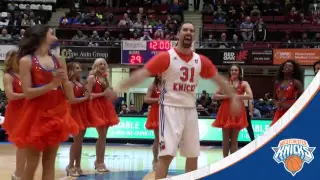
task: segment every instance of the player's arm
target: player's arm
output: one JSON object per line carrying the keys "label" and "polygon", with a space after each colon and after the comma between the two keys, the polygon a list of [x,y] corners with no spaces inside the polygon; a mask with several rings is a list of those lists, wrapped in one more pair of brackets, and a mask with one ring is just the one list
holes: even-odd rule
{"label": "player's arm", "polygon": [[85,97],[77,98],[74,96],[73,86],[74,86],[72,82],[68,81],[64,83],[64,88],[66,96],[69,102],[69,103],[74,104],[81,103],[89,99],[87,98],[89,97]]}
{"label": "player's arm", "polygon": [[245,94],[244,95],[240,95],[240,98],[244,100],[252,100],[253,98],[253,94],[250,86],[248,82],[247,81],[243,81],[243,85],[245,90]]}
{"label": "player's arm", "polygon": [[[227,98],[232,98],[235,94],[235,90],[232,88],[230,86],[227,82],[227,79],[220,75],[217,70],[216,68],[208,58],[204,56],[200,56],[201,58],[201,70],[200,74],[202,78],[206,79],[210,79],[218,85],[218,89],[219,93],[216,94],[219,95],[215,98],[213,99],[218,100],[219,98],[219,100]],[[220,95],[222,91],[225,96]]]}
{"label": "player's arm", "polygon": [[127,79],[121,82],[119,86],[117,87],[115,91],[125,91],[131,87],[135,86],[142,83],[145,79],[153,75],[155,75],[163,73],[169,66],[170,60],[169,53],[167,52],[161,52],[153,57],[143,68],[139,69],[132,73],[132,75]]}
{"label": "player's arm", "polygon": [[22,93],[14,93],[13,90],[13,80],[12,76],[7,73],[5,73],[3,79],[4,89],[6,96],[9,100],[16,100],[20,99],[25,98],[24,94]]}
{"label": "player's arm", "polygon": [[220,100],[226,99],[229,97],[227,95],[223,94],[223,92],[220,86],[218,86],[216,90],[216,91],[213,96],[213,100],[219,101]]}
{"label": "player's arm", "polygon": [[153,84],[149,86],[146,96],[144,98],[144,102],[148,104],[150,104],[157,103],[159,100],[159,98],[152,98],[152,92],[153,92],[155,88],[154,84]]}

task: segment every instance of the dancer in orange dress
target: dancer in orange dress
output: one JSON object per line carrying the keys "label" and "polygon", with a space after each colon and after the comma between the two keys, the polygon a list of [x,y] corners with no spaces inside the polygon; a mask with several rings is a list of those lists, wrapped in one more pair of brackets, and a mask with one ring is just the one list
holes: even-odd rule
{"label": "dancer in orange dress", "polygon": [[97,127],[98,137],[96,144],[96,160],[94,164],[95,168],[97,172],[106,172],[111,171],[106,168],[104,161],[105,152],[106,140],[107,131],[110,126],[113,126],[119,123],[119,119],[117,115],[113,104],[111,100],[107,97],[109,93],[112,89],[109,84],[109,82],[107,78],[107,74],[108,66],[105,59],[99,58],[94,61],[93,66],[87,81],[88,81],[87,88],[92,98],[92,105],[95,111],[99,118],[103,119],[105,123],[103,127]]}
{"label": "dancer in orange dress", "polygon": [[[9,136],[11,136],[16,124],[19,120],[19,117],[23,109],[23,106],[25,101],[25,97],[22,91],[21,83],[19,75],[18,54],[16,51],[9,51],[7,54],[4,65],[5,66],[4,71],[4,75],[3,79],[4,85],[4,89],[7,97],[9,101],[6,110],[5,115],[5,120],[2,126],[6,131]],[[11,179],[16,180],[21,179],[25,165],[25,160],[26,162],[25,156],[23,152],[23,149],[17,148],[16,153],[16,170],[14,174],[12,174]]]}
{"label": "dancer in orange dress", "polygon": [[[230,154],[235,153],[238,149],[238,137],[240,130],[247,127],[248,125],[247,117],[245,108],[244,103],[241,103],[241,107],[242,111],[241,115],[235,117],[230,115],[230,101],[228,97],[224,94],[222,90],[218,87],[215,94],[213,98],[215,100],[223,100],[219,108],[216,119],[212,125],[215,127],[222,128],[223,136],[223,140],[222,144],[223,148],[223,156],[226,157]],[[229,70],[229,83],[236,91],[242,100],[249,100],[253,99],[252,92],[250,86],[247,81],[243,81],[242,77],[242,70],[240,66],[236,65],[232,65]]]}
{"label": "dancer in orange dress", "polygon": [[46,25],[35,25],[27,29],[23,38],[19,44],[19,57],[21,57],[19,67],[23,92],[27,99],[23,107],[23,111],[20,116],[19,121],[15,126],[15,128],[9,140],[15,144],[19,148],[25,148],[26,164],[22,179],[25,180],[30,180],[34,179],[34,174],[37,168],[42,152],[42,179],[55,179],[55,161],[57,152],[60,142],[68,140],[70,134],[74,135],[78,134],[79,130],[77,123],[72,118],[69,112],[68,104],[61,85],[67,82],[66,64],[61,61],[49,53],[50,45],[57,40],[52,29]]}
{"label": "dancer in orange dress", "polygon": [[274,86],[274,100],[276,101],[277,109],[274,115],[273,121],[272,121],[271,125],[272,125],[278,121],[295,102],[302,93],[303,91],[303,87],[302,83],[303,81],[303,77],[299,64],[292,60],[288,60],[280,65],[277,76],[277,79]]}
{"label": "dancer in orange dress", "polygon": [[154,130],[155,139],[153,145],[153,154],[154,158],[152,163],[153,167],[154,171],[155,170],[157,162],[158,162],[159,144],[159,102],[160,92],[161,76],[159,75],[157,76],[156,76],[152,84],[148,89],[147,93],[144,99],[145,104],[146,103],[151,104],[151,109],[149,113],[148,114],[148,118],[145,127],[150,130]]}
{"label": "dancer in orange dress", "polygon": [[68,100],[71,105],[71,115],[78,124],[80,133],[76,136],[73,137],[73,142],[70,148],[70,159],[69,164],[66,168],[67,175],[74,177],[80,176],[84,173],[81,168],[81,162],[82,144],[85,133],[87,127],[97,127],[102,126],[105,124],[103,120],[98,117],[95,112],[90,101],[89,102],[90,96],[84,84],[80,80],[80,74],[82,70],[80,64],[76,62],[69,62],[67,65],[68,76],[69,80],[69,84],[72,89],[73,93],[72,97],[76,97]]}

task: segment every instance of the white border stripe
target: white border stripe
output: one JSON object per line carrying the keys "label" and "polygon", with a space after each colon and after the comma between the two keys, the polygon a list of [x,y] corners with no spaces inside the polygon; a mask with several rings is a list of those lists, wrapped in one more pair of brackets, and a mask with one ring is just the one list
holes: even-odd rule
{"label": "white border stripe", "polygon": [[215,173],[228,167],[245,158],[256,151],[269,141],[271,140],[287,126],[290,122],[294,120],[293,118],[298,115],[313,96],[317,92],[319,88],[320,82],[320,71],[315,77],[308,87],[292,107],[271,127],[261,136],[256,139],[244,147],[240,149],[236,152],[225,158],[215,163],[202,168],[195,171],[180,175],[168,178],[167,179],[175,180],[179,180],[198,179]]}

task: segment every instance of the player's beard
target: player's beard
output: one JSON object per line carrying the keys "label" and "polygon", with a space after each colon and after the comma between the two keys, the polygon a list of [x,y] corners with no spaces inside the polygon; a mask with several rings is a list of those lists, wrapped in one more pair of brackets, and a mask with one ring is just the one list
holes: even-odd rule
{"label": "player's beard", "polygon": [[192,38],[191,37],[187,39],[185,38],[187,37],[184,37],[183,42],[182,44],[183,48],[191,48],[192,44]]}

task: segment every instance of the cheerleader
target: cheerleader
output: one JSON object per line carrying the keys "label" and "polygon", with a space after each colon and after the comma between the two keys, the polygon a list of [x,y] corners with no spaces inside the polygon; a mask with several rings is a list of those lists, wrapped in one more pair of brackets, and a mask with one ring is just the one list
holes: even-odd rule
{"label": "cheerleader", "polygon": [[79,127],[79,131],[80,131],[78,135],[73,137],[73,142],[70,148],[70,159],[69,164],[66,168],[67,175],[74,177],[80,176],[84,173],[81,168],[81,164],[82,144],[85,133],[87,127],[98,127],[104,125],[104,121],[97,116],[94,111],[89,100],[90,98],[89,94],[84,85],[80,80],[80,74],[82,70],[80,64],[75,62],[69,62],[67,65],[67,69],[69,81],[69,87],[73,88],[69,91],[74,93],[69,97],[76,97],[68,100],[71,105],[71,115],[74,120],[78,123]]}
{"label": "cheerleader", "polygon": [[[19,119],[19,115],[21,114],[25,100],[25,97],[22,91],[21,83],[19,74],[18,55],[16,51],[8,51],[4,64],[4,73],[3,82],[6,96],[9,101],[7,107],[6,106],[5,121],[2,126],[6,131],[9,136],[11,136],[16,124]],[[26,160],[24,155],[23,150],[18,148],[16,151],[16,170],[14,174],[12,174],[12,180],[16,180],[21,179],[25,165],[25,160]]]}
{"label": "cheerleader", "polygon": [[57,40],[52,29],[46,25],[35,25],[27,29],[23,38],[19,44],[19,54],[20,60],[19,69],[23,92],[27,99],[23,107],[23,111],[19,119],[19,123],[16,124],[13,132],[9,140],[15,144],[19,148],[25,148],[26,164],[22,179],[26,180],[30,180],[34,179],[34,174],[37,168],[42,153],[42,179],[55,179],[55,161],[57,152],[60,142],[68,140],[70,134],[77,135],[79,130],[78,126],[69,113],[68,104],[62,89],[61,84],[67,81],[66,64],[56,58],[56,57],[49,53],[50,45]]}
{"label": "cheerleader", "polygon": [[[226,157],[231,153],[232,154],[238,150],[238,137],[240,130],[248,126],[247,116],[245,107],[243,102],[241,105],[242,112],[240,116],[234,117],[236,116],[230,116],[230,99],[224,94],[220,87],[218,87],[214,95],[213,99],[217,101],[222,100],[222,102],[219,108],[216,119],[212,125],[215,127],[222,128],[223,136],[223,140],[222,144],[223,148],[223,156]],[[250,86],[247,82],[242,80],[242,72],[241,68],[237,65],[232,65],[229,70],[229,84],[235,89],[241,100],[249,100],[253,99],[252,92]]]}
{"label": "cheerleader", "polygon": [[320,61],[318,61],[313,64],[313,68],[315,73],[315,75],[319,72],[320,68]]}
{"label": "cheerleader", "polygon": [[159,100],[160,92],[159,88],[161,83],[160,76],[156,76],[152,84],[148,89],[147,93],[144,99],[144,103],[151,104],[151,108],[148,114],[148,118],[145,127],[150,130],[154,130],[155,139],[153,145],[153,160],[152,164],[153,166],[153,170],[155,170],[157,162],[158,162],[159,142],[159,103],[158,105]]}
{"label": "cheerleader", "polygon": [[106,141],[106,138],[108,127],[113,126],[119,123],[119,118],[118,118],[111,100],[107,98],[112,90],[110,86],[107,78],[107,74],[108,66],[105,59],[99,58],[94,61],[93,66],[87,81],[88,82],[87,87],[92,99],[92,105],[94,110],[98,117],[104,120],[104,126],[96,128],[98,133],[98,138],[96,144],[96,160],[94,164],[95,168],[97,172],[109,172],[110,170],[106,168],[104,161]]}
{"label": "cheerleader", "polygon": [[303,91],[303,86],[302,84],[303,80],[303,76],[301,72],[300,66],[293,60],[288,60],[280,65],[277,75],[277,80],[275,81],[274,88],[274,98],[277,109],[274,115],[273,121],[272,121],[271,125],[272,125],[278,121],[285,113],[295,102],[302,93]]}

